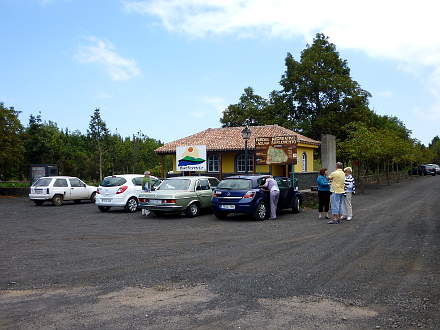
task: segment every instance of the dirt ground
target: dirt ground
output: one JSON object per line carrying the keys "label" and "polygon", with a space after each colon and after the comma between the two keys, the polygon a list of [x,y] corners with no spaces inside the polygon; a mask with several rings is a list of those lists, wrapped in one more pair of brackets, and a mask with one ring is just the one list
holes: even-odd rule
{"label": "dirt ground", "polygon": [[234,217],[219,221],[210,213],[192,219],[181,216],[147,217],[116,210],[103,214],[91,203],[36,207],[24,198],[0,198],[0,329],[313,329],[440,328],[440,176],[416,178],[410,181],[390,186],[373,186],[353,198],[354,220],[337,225],[329,225],[318,219],[316,210],[307,209],[297,215],[285,212],[275,221],[256,222],[243,217]]}

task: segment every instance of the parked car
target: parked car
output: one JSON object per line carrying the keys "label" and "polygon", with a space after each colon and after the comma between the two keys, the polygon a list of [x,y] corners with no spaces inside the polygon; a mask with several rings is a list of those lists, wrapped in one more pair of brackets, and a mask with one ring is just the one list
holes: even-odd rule
{"label": "parked car", "polygon": [[436,168],[430,164],[425,164],[420,166],[423,175],[430,175],[435,176],[436,174]]}
{"label": "parked car", "polygon": [[[421,175],[419,176],[426,175],[431,175],[435,176],[437,173],[437,171],[436,164],[424,164],[414,167],[410,170],[408,172],[409,175]],[[440,172],[440,167],[439,170]]]}
{"label": "parked car", "polygon": [[204,176],[182,176],[182,177],[166,178],[154,192],[142,192],[139,196],[140,207],[158,215],[166,213],[180,213],[184,212],[190,217],[194,217],[198,215],[201,209],[206,208],[211,208],[211,200],[213,189],[218,186],[219,181],[217,178]]}
{"label": "parked car", "polygon": [[425,166],[431,167],[435,170],[436,174],[440,174],[440,166],[437,164],[426,164]]}
{"label": "parked car", "polygon": [[53,205],[58,206],[62,205],[64,201],[72,200],[76,203],[78,203],[82,200],[89,200],[94,203],[97,189],[95,186],[89,186],[77,177],[63,176],[52,176],[50,177],[42,177],[35,181],[30,188],[29,198],[37,205],[41,205],[46,201],[51,201]]}
{"label": "parked car", "polygon": [[[270,215],[270,205],[269,192],[259,187],[266,182],[267,175],[241,175],[229,177],[221,181],[214,191],[212,201],[212,206],[216,217],[221,219],[226,217],[229,213],[242,213],[252,215],[255,220],[264,220]],[[284,177],[275,177],[280,190],[278,205],[278,209],[292,209],[293,213],[300,213],[303,199],[301,194],[290,178]]]}
{"label": "parked car", "polygon": [[[98,207],[100,211],[105,212],[109,211],[111,207],[123,207],[128,213],[136,212],[138,208],[138,196],[142,189],[142,185],[143,175],[139,174],[124,174],[122,175],[114,175],[105,177],[101,183],[97,190],[96,199],[95,203]],[[151,176],[153,183],[153,188],[157,187],[161,181],[157,177]]]}

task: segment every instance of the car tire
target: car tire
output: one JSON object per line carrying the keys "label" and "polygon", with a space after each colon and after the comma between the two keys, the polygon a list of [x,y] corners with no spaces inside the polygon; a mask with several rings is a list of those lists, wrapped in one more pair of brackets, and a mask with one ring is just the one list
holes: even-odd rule
{"label": "car tire", "polygon": [[63,204],[63,196],[61,195],[56,195],[54,196],[53,196],[52,200],[52,204],[55,206],[62,206]]}
{"label": "car tire", "polygon": [[189,217],[196,217],[199,213],[200,212],[199,205],[197,203],[193,203],[189,205],[186,210],[186,215]]}
{"label": "car tire", "polygon": [[108,212],[110,209],[110,207],[108,206],[98,206],[98,209],[102,212]]}
{"label": "car tire", "polygon": [[43,205],[44,201],[42,200],[34,200],[33,203],[34,201],[35,205],[39,206]]}
{"label": "car tire", "polygon": [[292,208],[292,212],[295,214],[296,214],[301,212],[301,202],[300,198],[296,196],[294,199]]}
{"label": "car tire", "polygon": [[217,219],[225,219],[227,217],[227,213],[223,212],[214,211],[214,214]]}
{"label": "car tire", "polygon": [[90,197],[90,201],[91,203],[95,203],[96,199],[96,192],[93,192]]}
{"label": "car tire", "polygon": [[125,210],[130,213],[133,213],[137,211],[138,206],[138,202],[136,198],[134,197],[130,197],[127,202],[125,206]]}
{"label": "car tire", "polygon": [[261,201],[257,206],[253,214],[253,218],[258,221],[263,221],[266,219],[267,215],[267,208],[264,202],[265,201]]}
{"label": "car tire", "polygon": [[151,213],[152,212],[147,209],[141,209],[141,212],[142,216],[149,216]]}

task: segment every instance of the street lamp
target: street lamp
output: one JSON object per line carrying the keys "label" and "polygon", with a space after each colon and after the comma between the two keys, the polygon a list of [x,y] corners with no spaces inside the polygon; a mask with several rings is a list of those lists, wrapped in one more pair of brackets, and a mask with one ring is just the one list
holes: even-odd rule
{"label": "street lamp", "polygon": [[246,126],[241,132],[241,134],[243,138],[245,141],[245,174],[248,174],[248,147],[247,143],[250,138],[251,134],[251,130],[249,128],[247,124]]}

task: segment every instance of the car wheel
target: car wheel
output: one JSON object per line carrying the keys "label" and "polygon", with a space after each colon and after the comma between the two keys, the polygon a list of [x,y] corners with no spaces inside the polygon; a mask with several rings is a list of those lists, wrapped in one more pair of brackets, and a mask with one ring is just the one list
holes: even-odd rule
{"label": "car wheel", "polygon": [[199,205],[197,203],[193,203],[189,205],[186,210],[186,215],[190,217],[196,217],[199,213]]}
{"label": "car wheel", "polygon": [[227,213],[223,212],[220,212],[214,211],[214,214],[216,218],[221,219],[225,219],[227,217]]}
{"label": "car wheel", "polygon": [[142,216],[147,216],[151,214],[151,213],[152,212],[147,209],[143,209],[141,210]]}
{"label": "car wheel", "polygon": [[91,203],[95,203],[96,199],[96,192],[93,192],[90,197],[90,199]]}
{"label": "car wheel", "polygon": [[53,196],[52,200],[52,204],[55,206],[61,206],[63,203],[63,196],[61,195],[56,195],[54,196]]}
{"label": "car wheel", "polygon": [[75,205],[76,204],[80,204],[81,202],[81,200],[74,200]]}
{"label": "car wheel", "polygon": [[98,209],[102,212],[108,212],[110,209],[110,207],[108,206],[98,206]]}
{"label": "car wheel", "polygon": [[258,221],[263,221],[266,219],[267,213],[267,209],[265,204],[262,200],[257,206],[255,212],[254,210],[253,218]]}
{"label": "car wheel", "polygon": [[132,213],[136,212],[138,207],[138,202],[136,198],[134,197],[130,197],[132,198],[129,198],[126,204],[125,208],[127,212]]}
{"label": "car wheel", "polygon": [[301,202],[299,198],[295,196],[292,209],[293,213],[300,213],[301,211]]}
{"label": "car wheel", "polygon": [[41,206],[44,202],[43,200],[35,200],[33,201],[37,206]]}

